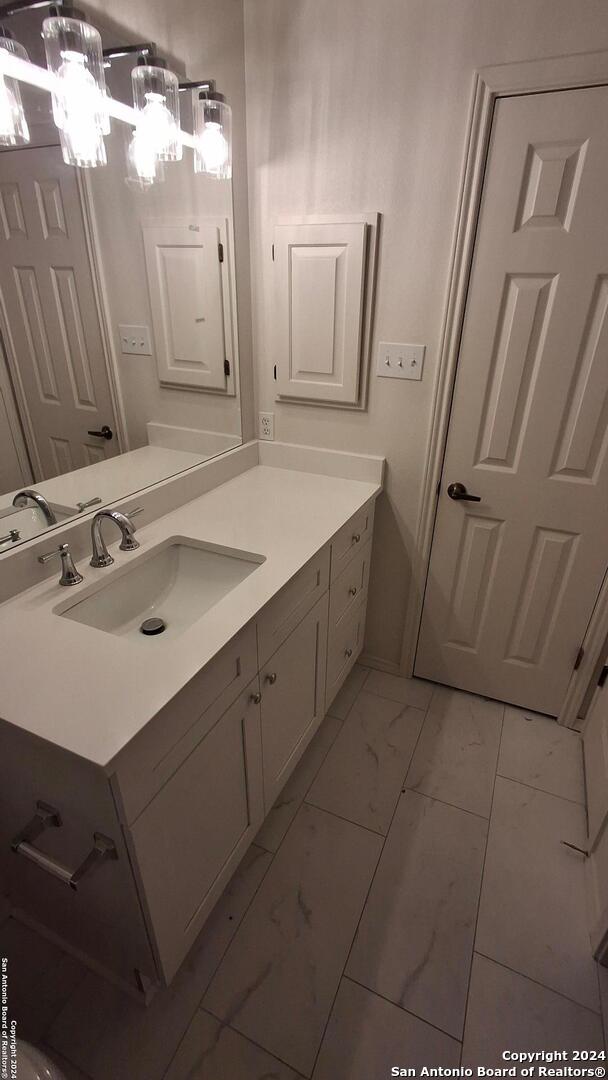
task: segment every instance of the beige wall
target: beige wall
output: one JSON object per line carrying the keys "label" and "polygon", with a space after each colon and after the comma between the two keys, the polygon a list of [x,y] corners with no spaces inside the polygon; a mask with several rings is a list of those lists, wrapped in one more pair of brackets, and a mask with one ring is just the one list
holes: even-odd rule
{"label": "beige wall", "polygon": [[[243,0],[96,0],[86,0],[85,7],[95,22],[95,12],[100,13],[96,23],[103,27],[116,24],[118,40],[123,29],[129,40],[154,41],[163,55],[177,61],[190,79],[215,78],[218,87],[225,95],[233,110],[233,184],[239,344],[243,409],[243,438],[251,438],[253,431],[250,278],[245,119]],[[163,411],[167,409],[167,400],[173,400],[175,412],[168,416],[168,422],[180,422],[186,426],[207,427],[230,432],[239,429],[234,414],[234,402],[212,400],[210,395],[189,395],[185,392],[161,391]],[[138,380],[138,371],[143,373],[151,358],[131,358],[125,360],[126,392],[136,399],[142,388],[143,380]],[[160,419],[159,393],[147,379],[141,401]],[[197,401],[207,400],[208,424],[196,423]],[[100,181],[110,186],[113,178],[107,175]],[[136,321],[135,317],[126,320],[126,310],[117,321]],[[191,205],[181,209],[191,213],[195,208]],[[104,33],[104,39],[110,41],[111,33]],[[141,437],[141,424],[134,429]],[[134,293],[141,300],[141,288]],[[121,204],[123,211],[126,204],[123,197]]]}
{"label": "beige wall", "polygon": [[[387,492],[379,504],[368,620],[366,652],[391,665],[399,661],[404,619],[410,591],[410,569],[428,435],[473,72],[477,67],[515,60],[608,48],[608,7],[605,0],[245,0],[247,115],[256,408],[275,411],[275,439],[386,455],[389,466]],[[273,218],[279,213],[379,210],[383,214],[374,340],[426,343],[425,375],[420,383],[371,378],[368,411],[362,414],[275,402],[272,375],[271,236]]]}

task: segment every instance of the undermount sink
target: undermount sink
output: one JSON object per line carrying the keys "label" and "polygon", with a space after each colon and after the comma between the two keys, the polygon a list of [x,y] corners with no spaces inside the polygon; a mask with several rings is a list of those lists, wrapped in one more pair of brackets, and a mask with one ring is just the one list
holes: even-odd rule
{"label": "undermount sink", "polygon": [[150,643],[153,637],[174,638],[181,634],[248,576],[265,560],[265,556],[180,538],[173,538],[160,548],[139,557],[131,567],[124,567],[97,591],[70,607],[56,612],[62,616],[109,633]]}

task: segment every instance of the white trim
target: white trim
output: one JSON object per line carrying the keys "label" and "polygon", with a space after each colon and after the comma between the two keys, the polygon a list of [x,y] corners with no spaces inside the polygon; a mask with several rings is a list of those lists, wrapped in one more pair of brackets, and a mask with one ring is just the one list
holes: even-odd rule
{"label": "white trim", "polygon": [[573,671],[557,722],[565,726],[574,727],[585,726],[577,723],[587,696],[591,683],[595,685],[605,658],[605,649],[608,636],[608,572],[598,596],[584,639],[584,654],[579,668]]}
{"label": "white trim", "polygon": [[[513,63],[480,69],[474,76],[467,135],[445,305],[438,364],[433,397],[433,408],[425,461],[425,471],[419,503],[417,526],[413,545],[411,590],[404,632],[400,669],[403,675],[412,675],[421,619],[425,584],[430,558],[437,502],[437,489],[440,482],[459,352],[483,181],[495,102],[500,97],[608,84],[608,50]],[[587,632],[586,643],[608,633],[608,598],[605,605],[596,605]],[[559,720],[570,725],[575,721],[572,712],[575,696],[573,691],[568,713],[562,709]],[[592,651],[589,647],[588,663],[593,664]],[[585,691],[577,699],[579,708]]]}

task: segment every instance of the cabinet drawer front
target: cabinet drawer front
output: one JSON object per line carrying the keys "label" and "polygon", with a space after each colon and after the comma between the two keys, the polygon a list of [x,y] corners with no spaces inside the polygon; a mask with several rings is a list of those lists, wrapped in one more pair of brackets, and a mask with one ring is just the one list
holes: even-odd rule
{"label": "cabinet drawer front", "polygon": [[260,683],[262,696],[261,715],[265,804],[269,810],[324,716],[328,597],[325,593],[321,599],[260,671]]}
{"label": "cabinet drawer front", "polygon": [[126,823],[132,822],[171,776],[218,718],[243,690],[255,675],[257,668],[255,627],[252,623],[239,634],[160,711],[129,745],[117,760],[114,787],[121,816]]}
{"label": "cabinet drawer front", "polygon": [[169,982],[187,954],[219,895],[232,874],[263,819],[259,705],[250,698],[257,687],[256,680],[222,716],[141,815],[130,831],[129,842],[149,915],[151,934],[157,950],[164,979]]}
{"label": "cabinet drawer front", "polygon": [[374,503],[373,501],[351,518],[338,532],[334,537],[331,544],[331,578],[332,582],[341,574],[350,561],[361,548],[372,537],[374,514]]}
{"label": "cabinet drawer front", "polygon": [[328,588],[330,552],[328,545],[303,567],[269,604],[263,610],[258,617],[257,624],[259,663],[262,667]]}
{"label": "cabinet drawer front", "polygon": [[367,593],[369,577],[371,550],[371,544],[369,541],[360,553],[355,555],[339,576],[331,583],[329,623],[330,632],[339,625],[344,618],[358,605],[363,595]]}
{"label": "cabinet drawer front", "polygon": [[327,683],[327,703],[330,704],[337,691],[351,669],[362,649],[363,645],[367,597],[365,593],[356,608],[346,617],[342,620],[338,627],[331,630],[328,650]]}

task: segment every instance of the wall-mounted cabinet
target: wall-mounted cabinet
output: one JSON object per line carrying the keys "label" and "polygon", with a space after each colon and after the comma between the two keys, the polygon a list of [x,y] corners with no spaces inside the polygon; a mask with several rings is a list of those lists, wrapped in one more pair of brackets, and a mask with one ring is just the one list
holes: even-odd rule
{"label": "wall-mounted cabinet", "polygon": [[159,380],[161,384],[228,394],[235,394],[233,331],[231,294],[230,254],[227,221],[195,218],[186,220],[153,221],[142,226],[146,266],[153,322]]}
{"label": "wall-mounted cabinet", "polygon": [[275,358],[278,398],[287,400],[361,409],[365,404],[373,299],[378,222],[378,214],[345,216],[337,215],[284,221],[275,226],[273,250],[275,281]]}

